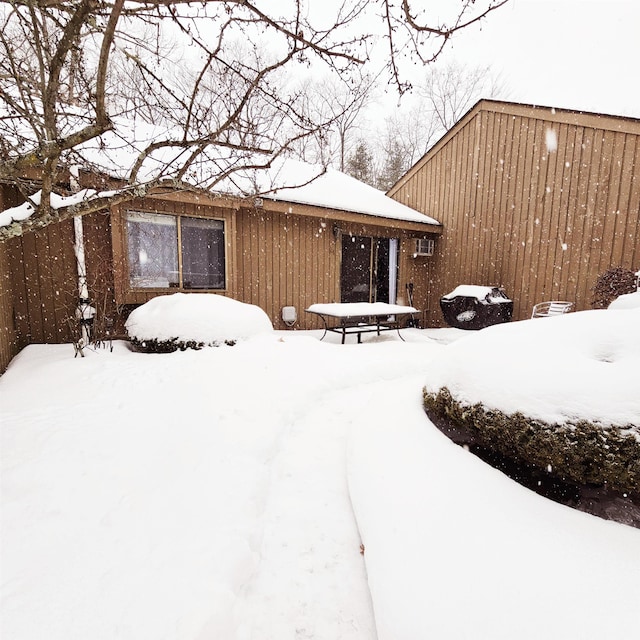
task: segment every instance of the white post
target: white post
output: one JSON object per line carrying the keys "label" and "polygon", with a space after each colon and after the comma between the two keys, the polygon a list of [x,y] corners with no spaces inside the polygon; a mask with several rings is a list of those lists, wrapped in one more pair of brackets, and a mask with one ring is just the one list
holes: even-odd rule
{"label": "white post", "polygon": [[83,232],[83,224],[81,216],[74,216],[75,253],[77,264],[78,288],[78,292],[80,299],[88,299],[88,291],[86,275],[86,269],[84,243]]}
{"label": "white post", "polygon": [[[82,342],[81,347],[86,346],[90,341],[90,335],[88,325],[95,315],[96,311],[89,303],[89,296],[86,273],[85,250],[83,232],[83,222],[81,216],[74,216],[74,234],[75,240],[74,247],[77,267],[78,287],[78,292],[79,298],[76,310],[76,316],[80,322],[81,330],[81,338]],[[79,190],[79,169],[77,166],[70,169],[70,181],[73,192]]]}

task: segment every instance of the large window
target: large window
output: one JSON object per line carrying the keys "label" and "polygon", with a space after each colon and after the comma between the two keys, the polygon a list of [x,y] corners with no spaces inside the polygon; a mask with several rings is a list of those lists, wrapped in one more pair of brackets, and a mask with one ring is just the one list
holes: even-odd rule
{"label": "large window", "polygon": [[177,287],[185,289],[225,289],[224,221],[218,220],[129,211],[126,215],[126,221],[128,248],[129,282],[132,288],[160,288]]}

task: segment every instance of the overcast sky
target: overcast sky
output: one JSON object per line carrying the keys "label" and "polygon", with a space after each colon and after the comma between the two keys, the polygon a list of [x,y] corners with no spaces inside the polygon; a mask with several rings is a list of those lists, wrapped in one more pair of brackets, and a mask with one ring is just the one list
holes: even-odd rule
{"label": "overcast sky", "polygon": [[519,102],[629,116],[640,118],[640,0],[512,0],[489,17],[479,29],[474,27],[454,38],[447,54],[472,65],[490,64],[495,71],[500,73],[510,91],[507,99]]}

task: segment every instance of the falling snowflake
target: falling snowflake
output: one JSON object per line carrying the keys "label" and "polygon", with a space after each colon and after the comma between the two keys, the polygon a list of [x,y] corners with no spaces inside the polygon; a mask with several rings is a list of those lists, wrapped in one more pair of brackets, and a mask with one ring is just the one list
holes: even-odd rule
{"label": "falling snowflake", "polygon": [[545,140],[547,151],[550,153],[557,151],[558,144],[556,131],[550,128],[545,131]]}

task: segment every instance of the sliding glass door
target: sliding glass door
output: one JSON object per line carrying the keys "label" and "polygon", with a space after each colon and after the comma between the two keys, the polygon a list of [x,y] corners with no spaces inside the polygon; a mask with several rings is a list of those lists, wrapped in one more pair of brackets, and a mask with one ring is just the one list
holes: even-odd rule
{"label": "sliding glass door", "polygon": [[399,241],[394,238],[375,238],[364,236],[352,236],[345,234],[342,237],[341,296],[341,302],[386,302],[395,303],[397,295],[398,263],[398,253]]}

